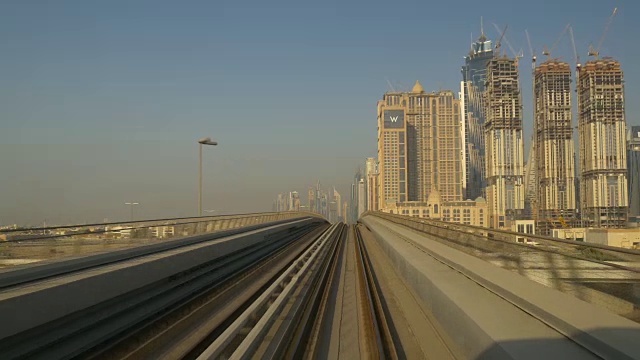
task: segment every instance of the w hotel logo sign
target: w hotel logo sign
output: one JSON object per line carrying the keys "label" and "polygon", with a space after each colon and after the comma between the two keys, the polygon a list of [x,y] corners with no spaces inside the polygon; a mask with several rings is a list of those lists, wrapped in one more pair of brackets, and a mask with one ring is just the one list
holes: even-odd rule
{"label": "w hotel logo sign", "polygon": [[404,128],[404,110],[384,110],[384,128],[391,129],[400,129]]}

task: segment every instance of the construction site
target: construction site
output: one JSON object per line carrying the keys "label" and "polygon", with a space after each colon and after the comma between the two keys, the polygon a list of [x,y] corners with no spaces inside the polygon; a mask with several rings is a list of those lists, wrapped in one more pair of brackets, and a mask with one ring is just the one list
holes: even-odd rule
{"label": "construction site", "polygon": [[549,59],[538,66],[534,68],[533,81],[534,107],[534,143],[532,148],[535,154],[536,196],[536,211],[534,216],[537,221],[537,232],[544,235],[551,235],[551,229],[562,227],[575,227],[576,209],[575,168],[572,117],[571,76],[571,68],[568,63],[553,59]]}
{"label": "construction site", "polygon": [[524,213],[524,152],[522,114],[522,99],[520,90],[518,64],[518,58],[510,58],[505,55],[496,55],[487,63],[487,77],[485,85],[485,144],[487,186],[486,190],[489,213],[489,226],[496,228],[509,228],[514,221],[522,218]]}
{"label": "construction site", "polygon": [[625,227],[627,222],[628,206],[626,143],[626,123],[625,119],[623,74],[619,62],[611,58],[598,59],[595,51],[596,59],[589,61],[579,68],[577,81],[579,156],[581,176],[580,187],[581,194],[580,205],[583,225],[587,227],[618,228]]}

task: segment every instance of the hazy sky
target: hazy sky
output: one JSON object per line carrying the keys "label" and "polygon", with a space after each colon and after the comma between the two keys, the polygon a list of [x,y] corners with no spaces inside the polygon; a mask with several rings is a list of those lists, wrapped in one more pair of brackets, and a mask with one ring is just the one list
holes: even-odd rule
{"label": "hazy sky", "polygon": [[[524,49],[521,71],[527,135],[531,128],[529,53],[524,31],[528,28],[534,48],[539,52],[544,44],[551,46],[568,22],[573,23],[578,49],[584,63],[589,42],[597,43],[614,6],[621,7],[600,52],[620,59],[625,73],[628,124],[637,124],[640,96],[640,50],[638,44],[640,2],[627,0],[497,1],[460,0],[455,2],[405,1],[158,1],[47,1],[9,0],[0,2],[0,224],[26,224],[118,220],[129,217],[124,201],[140,201],[137,211],[144,218],[195,215],[197,204],[197,138],[211,135],[221,146],[205,149],[205,208],[229,212],[269,211],[277,193],[297,189],[306,201],[306,189],[319,179],[324,186],[334,184],[346,199],[355,168],[376,150],[376,102],[388,88],[387,79],[398,89],[409,89],[418,78],[427,90],[459,89],[460,69],[471,38],[479,35],[480,16],[484,15],[485,33],[494,40],[497,34],[492,23],[509,25],[506,37],[516,50]],[[552,55],[573,59],[569,38],[561,40]]]}

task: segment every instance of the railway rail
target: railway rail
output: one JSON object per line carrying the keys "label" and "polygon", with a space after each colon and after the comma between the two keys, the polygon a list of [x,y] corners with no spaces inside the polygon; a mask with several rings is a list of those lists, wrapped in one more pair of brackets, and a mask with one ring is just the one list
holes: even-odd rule
{"label": "railway rail", "polygon": [[65,285],[65,280],[112,273],[133,263],[146,263],[163,256],[172,257],[188,249],[201,248],[210,243],[282,226],[283,230],[270,233],[266,239],[161,278],[146,285],[100,301],[95,304],[0,339],[0,357],[9,359],[20,358],[58,359],[76,357],[99,359],[178,358],[182,359],[257,358],[307,358],[318,353],[318,348],[330,346],[327,342],[318,342],[317,332],[334,310],[328,305],[335,279],[336,270],[345,259],[346,245],[351,246],[350,253],[355,255],[357,290],[361,298],[360,309],[351,309],[366,315],[361,320],[363,346],[377,358],[397,359],[395,347],[366,245],[359,231],[344,224],[324,225],[314,221],[294,228],[285,228],[292,220],[285,220],[241,229],[236,229],[148,246],[22,269],[4,274],[0,279],[0,311],[5,296],[9,298],[17,293]]}
{"label": "railway rail", "polygon": [[[372,353],[373,358],[398,359],[398,355],[390,326],[381,296],[380,289],[376,279],[372,264],[363,239],[359,226],[354,226],[354,234],[356,241],[356,249],[358,269],[358,275],[361,280],[360,290],[366,300],[364,304],[367,323],[366,323],[369,342],[368,348]],[[375,340],[372,345],[371,340]]]}

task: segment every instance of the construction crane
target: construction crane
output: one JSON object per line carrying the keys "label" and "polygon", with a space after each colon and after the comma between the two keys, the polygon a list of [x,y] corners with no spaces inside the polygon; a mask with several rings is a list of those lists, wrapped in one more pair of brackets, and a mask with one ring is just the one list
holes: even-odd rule
{"label": "construction crane", "polygon": [[581,67],[580,59],[579,55],[577,51],[574,36],[573,29],[570,25],[569,29],[570,37],[572,45],[574,57],[574,60],[577,68]]}
{"label": "construction crane", "polygon": [[[511,44],[505,35],[507,27],[507,25],[505,25],[505,27],[501,34],[500,39],[501,39],[499,43],[501,44],[501,40],[504,39],[511,52],[517,63],[519,59],[523,57],[523,51],[521,50],[520,52],[516,53],[516,52]],[[500,33],[500,29],[498,25],[494,23],[492,23],[498,33]],[[499,47],[498,42],[496,45],[496,49]]]}
{"label": "construction crane", "polygon": [[564,229],[565,228],[570,228],[569,224],[567,223],[563,217],[563,216],[560,215],[558,218],[558,220]]}
{"label": "construction crane", "polygon": [[549,49],[545,46],[543,51],[542,54],[546,55],[548,61],[551,57],[551,53],[554,49],[571,26],[571,24],[570,23],[565,26],[565,27],[550,49]]}
{"label": "construction crane", "polygon": [[[578,81],[579,77],[581,68],[581,64],[579,55],[576,48],[575,40],[572,26],[570,26],[569,29],[570,37],[572,45],[576,70],[575,74],[576,84]],[[575,90],[577,93],[577,88]],[[574,127],[577,128],[577,126]]]}
{"label": "construction crane", "polygon": [[527,29],[525,32],[527,40],[530,53],[532,60],[532,71],[535,70],[537,58],[531,44],[530,37]]}
{"label": "construction crane", "polygon": [[385,79],[388,85],[391,90],[391,91],[395,93],[396,91],[396,90],[389,80],[390,79],[386,78]]}
{"label": "construction crane", "polygon": [[[508,27],[508,25],[507,23],[502,31],[499,38],[498,39],[495,46],[495,52],[498,53],[501,46],[501,42],[505,34]],[[500,31],[498,27],[498,31],[500,34]]]}
{"label": "construction crane", "polygon": [[592,56],[597,60],[599,56],[600,52],[600,49],[603,43],[608,31],[611,24],[618,11],[618,7],[615,7],[606,24],[602,35],[595,49],[590,45],[589,49],[588,56]]}

